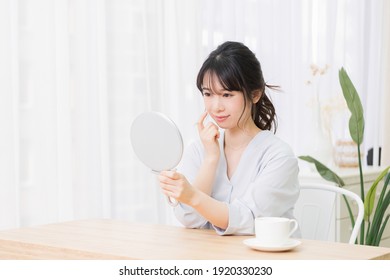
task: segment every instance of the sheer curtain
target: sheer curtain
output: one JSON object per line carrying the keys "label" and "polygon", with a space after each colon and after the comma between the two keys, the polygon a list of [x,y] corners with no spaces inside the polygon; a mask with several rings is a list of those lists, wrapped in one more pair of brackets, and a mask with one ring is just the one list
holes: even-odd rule
{"label": "sheer curtain", "polygon": [[0,38],[3,49],[0,53],[3,60],[0,78],[2,112],[1,131],[1,163],[2,168],[1,183],[1,212],[0,227],[4,228],[94,217],[107,217],[111,216],[108,109],[106,105],[108,101],[106,82],[105,13],[104,1],[89,2],[85,1],[3,1],[1,3],[1,29]]}
{"label": "sheer curtain", "polygon": [[370,1],[332,0],[328,1],[312,0],[293,1],[273,0],[254,1],[250,0],[239,1],[233,0],[228,1],[216,0],[203,2],[202,20],[203,24],[202,42],[206,53],[224,40],[236,40],[244,42],[256,53],[262,65],[266,83],[280,85],[282,92],[269,92],[276,107],[279,121],[278,135],[292,145],[297,155],[310,154],[332,165],[332,147],[338,139],[348,138],[348,119],[338,79],[338,72],[341,67],[345,68],[360,94],[365,112],[366,123],[364,144],[365,152],[371,147],[383,146],[381,134],[385,124],[379,108],[384,96],[382,85],[385,79],[383,71],[384,37],[382,31],[384,27],[384,19],[389,12],[384,7],[384,1]]}
{"label": "sheer curtain", "polygon": [[[278,135],[292,146],[297,155],[311,153],[318,123],[312,119],[314,103],[323,109],[336,107],[341,92],[338,85],[337,71],[342,65],[346,68],[361,95],[366,115],[366,148],[382,145],[381,127],[386,124],[377,109],[383,98],[382,30],[385,12],[383,1],[336,1],[214,0],[210,1],[148,0],[95,0],[0,0],[0,164],[0,229],[77,219],[98,218],[110,218],[157,223],[175,223],[171,210],[159,190],[154,177],[135,157],[129,141],[129,131],[132,120],[143,111],[155,110],[165,113],[178,124],[186,144],[197,135],[195,124],[204,106],[195,85],[197,71],[208,53],[225,40],[242,41],[254,51],[262,64],[264,74],[268,83],[281,86],[282,92],[269,92],[274,101],[279,119]],[[313,76],[311,65],[327,71],[323,76]]]}
{"label": "sheer curtain", "polygon": [[133,119],[143,111],[159,111],[167,115],[176,122],[182,133],[186,144],[195,135],[194,124],[200,111],[201,102],[194,82],[199,62],[198,25],[199,27],[198,14],[199,10],[197,1],[161,1],[155,0],[141,1],[111,1],[106,3],[107,11],[107,38],[108,58],[110,62],[108,66],[108,89],[110,96],[109,110],[111,115],[110,126],[111,143],[110,148],[112,172],[112,203],[113,217],[141,221],[152,221],[164,223],[175,223],[170,207],[160,192],[154,175],[137,160],[130,146],[129,137],[130,126]]}
{"label": "sheer curtain", "polygon": [[[383,68],[383,78],[384,82],[383,93],[384,95],[381,109],[382,115],[382,120],[388,120],[390,119],[390,109],[389,111],[390,103],[390,62],[390,17],[388,16],[390,12],[390,2],[385,0],[383,9],[386,16],[384,16],[382,37],[384,38],[383,47],[383,60],[384,62],[382,66]],[[381,130],[383,134],[382,137],[383,145],[382,162],[383,166],[390,166],[390,132],[388,124],[386,121],[383,121],[382,124]]]}

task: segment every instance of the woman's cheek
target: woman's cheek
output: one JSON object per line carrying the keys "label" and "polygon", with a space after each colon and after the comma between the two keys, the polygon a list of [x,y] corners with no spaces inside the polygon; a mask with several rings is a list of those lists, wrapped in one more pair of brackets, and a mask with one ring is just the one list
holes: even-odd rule
{"label": "woman's cheek", "polygon": [[210,114],[210,106],[211,108],[210,103],[208,100],[204,100],[204,106],[206,111]]}

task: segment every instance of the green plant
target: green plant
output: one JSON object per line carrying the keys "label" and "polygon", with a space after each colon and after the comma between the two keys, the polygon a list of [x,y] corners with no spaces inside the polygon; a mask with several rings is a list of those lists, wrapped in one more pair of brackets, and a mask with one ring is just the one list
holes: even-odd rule
{"label": "green plant", "polygon": [[[387,189],[390,179],[389,167],[385,168],[372,185],[365,197],[364,186],[364,182],[361,158],[361,154],[360,147],[362,143],[364,134],[364,119],[363,108],[358,94],[346,71],[342,68],[339,72],[339,80],[343,93],[344,98],[352,115],[349,120],[349,131],[352,139],[357,145],[359,173],[360,177],[360,195],[365,207],[364,219],[360,231],[360,237],[357,238],[357,243],[368,245],[379,246],[382,235],[390,217],[390,213],[385,216],[385,213],[390,204],[390,190]],[[310,156],[300,156],[299,158],[315,165],[316,169],[321,176],[326,180],[334,183],[341,187],[345,185],[342,179],[332,170],[317,160]],[[374,202],[378,184],[385,178],[384,184],[375,208]],[[347,206],[352,225],[354,225],[354,218],[348,200],[343,196]]]}

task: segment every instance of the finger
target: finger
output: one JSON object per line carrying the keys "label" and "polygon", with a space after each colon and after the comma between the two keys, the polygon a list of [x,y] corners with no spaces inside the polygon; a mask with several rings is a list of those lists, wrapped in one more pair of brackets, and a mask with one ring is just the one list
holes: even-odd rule
{"label": "finger", "polygon": [[167,196],[173,198],[177,200],[178,199],[176,194],[169,191],[162,190],[162,193]]}
{"label": "finger", "polygon": [[161,189],[162,192],[166,195],[173,198],[177,199],[179,197],[178,192],[174,187],[170,186],[162,186]]}
{"label": "finger", "polygon": [[198,130],[199,132],[204,129],[204,124],[203,124],[206,117],[208,113],[206,112],[208,111],[204,111],[201,116],[199,120],[198,121]]}
{"label": "finger", "polygon": [[158,178],[159,183],[162,184],[168,184],[172,185],[172,179],[168,178],[170,177],[159,175]]}
{"label": "finger", "polygon": [[203,131],[204,135],[208,135],[206,136],[213,138],[218,138],[219,136],[219,130],[217,126],[213,123],[211,123],[206,126],[206,127]]}
{"label": "finger", "polygon": [[160,186],[162,190],[172,192],[172,193],[175,192],[176,188],[175,186],[165,183],[160,183]]}
{"label": "finger", "polygon": [[170,186],[174,188],[176,188],[176,187],[179,183],[179,181],[178,180],[174,180],[168,177],[161,177],[163,178],[159,178],[159,182],[160,186]]}
{"label": "finger", "polygon": [[167,171],[162,171],[159,176],[166,177],[173,180],[176,180],[181,178],[181,174],[173,170],[165,170]]}
{"label": "finger", "polygon": [[213,128],[211,129],[219,130],[219,128],[215,123],[211,122],[209,122],[206,126],[205,128],[208,129]]}

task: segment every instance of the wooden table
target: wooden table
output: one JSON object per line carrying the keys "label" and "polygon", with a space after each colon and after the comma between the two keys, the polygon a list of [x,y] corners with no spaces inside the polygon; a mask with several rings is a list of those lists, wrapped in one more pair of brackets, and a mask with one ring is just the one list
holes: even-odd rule
{"label": "wooden table", "polygon": [[211,230],[189,229],[171,226],[143,224],[111,220],[83,220],[3,231],[0,231],[0,259],[145,259],[183,259],[187,260],[196,259],[210,260],[215,259],[313,259],[390,259],[390,248],[385,248],[319,241],[307,240],[302,240],[302,244],[290,251],[284,252],[264,252],[253,250],[245,246],[242,241],[251,237],[245,236],[220,236]]}

